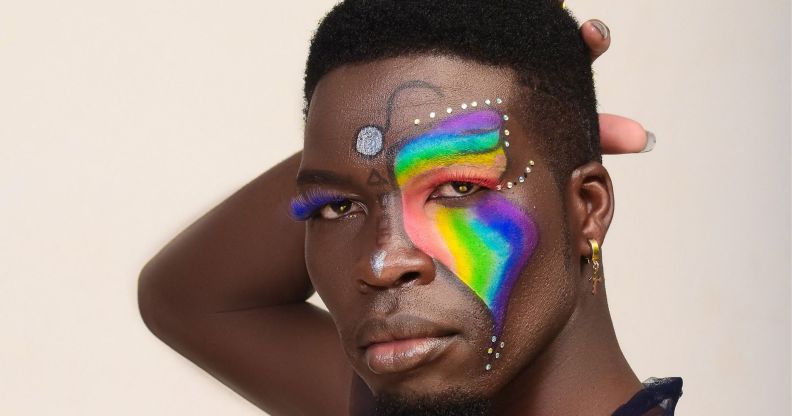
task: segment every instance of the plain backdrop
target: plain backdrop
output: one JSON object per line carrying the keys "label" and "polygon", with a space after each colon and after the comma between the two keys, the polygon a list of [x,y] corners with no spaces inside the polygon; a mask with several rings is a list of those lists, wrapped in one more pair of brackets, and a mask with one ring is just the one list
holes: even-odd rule
{"label": "plain backdrop", "polygon": [[[335,1],[212,1],[140,0],[1,1],[0,8],[0,415],[257,415],[261,412],[149,334],[138,315],[135,284],[141,268],[171,237],[251,179],[301,147],[301,80],[308,42],[317,22]],[[658,136],[657,148],[649,154],[605,158],[615,185],[618,212],[603,249],[611,309],[622,347],[639,376],[683,376],[685,381],[679,415],[790,415],[790,381],[790,6],[788,1],[567,1],[579,19],[600,17],[612,28],[613,47],[595,66],[601,111],[619,113],[638,119]]]}

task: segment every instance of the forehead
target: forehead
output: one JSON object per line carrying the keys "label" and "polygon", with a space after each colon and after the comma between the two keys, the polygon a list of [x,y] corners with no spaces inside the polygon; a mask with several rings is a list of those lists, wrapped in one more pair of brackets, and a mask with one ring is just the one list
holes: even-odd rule
{"label": "forehead", "polygon": [[511,69],[486,65],[459,58],[442,56],[419,55],[386,59],[363,64],[342,66],[323,77],[313,94],[306,124],[303,165],[320,165],[356,158],[355,142],[360,131],[368,126],[376,126],[384,131],[382,147],[386,148],[405,138],[420,134],[426,130],[432,113],[437,120],[448,117],[448,107],[455,114],[461,111],[460,105],[502,98],[507,105],[513,102],[516,77]]}

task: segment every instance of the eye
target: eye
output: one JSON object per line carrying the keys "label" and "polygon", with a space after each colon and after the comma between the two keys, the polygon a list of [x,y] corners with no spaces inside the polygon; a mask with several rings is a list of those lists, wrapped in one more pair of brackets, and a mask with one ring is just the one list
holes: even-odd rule
{"label": "eye", "polygon": [[320,208],[317,215],[322,218],[331,220],[336,219],[355,213],[363,211],[362,207],[357,203],[347,199],[341,201],[329,203]]}
{"label": "eye", "polygon": [[449,182],[439,186],[430,196],[430,199],[439,198],[457,198],[466,196],[476,192],[482,188],[481,186],[470,182]]}

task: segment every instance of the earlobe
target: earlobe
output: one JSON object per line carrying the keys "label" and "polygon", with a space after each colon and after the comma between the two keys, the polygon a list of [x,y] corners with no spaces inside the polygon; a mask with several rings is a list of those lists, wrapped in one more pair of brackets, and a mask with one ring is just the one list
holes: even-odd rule
{"label": "earlobe", "polygon": [[586,256],[591,254],[591,249],[588,240],[593,239],[602,245],[606,234],[612,220],[614,211],[614,197],[611,179],[606,169],[599,162],[589,162],[579,167],[572,172],[566,191],[568,218],[572,242],[582,255]]}

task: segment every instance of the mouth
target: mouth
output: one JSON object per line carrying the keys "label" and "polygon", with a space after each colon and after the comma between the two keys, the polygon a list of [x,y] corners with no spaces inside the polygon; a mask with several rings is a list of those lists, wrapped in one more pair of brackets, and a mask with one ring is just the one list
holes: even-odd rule
{"label": "mouth", "polygon": [[454,335],[438,337],[412,338],[372,344],[365,351],[365,357],[369,369],[376,374],[396,373],[411,370],[432,361],[443,353],[454,340]]}
{"label": "mouth", "polygon": [[385,320],[371,320],[364,323],[359,330],[359,344],[368,367],[374,374],[391,374],[409,371],[430,363],[438,358],[457,340],[459,333],[421,318],[406,316],[396,316]]}

